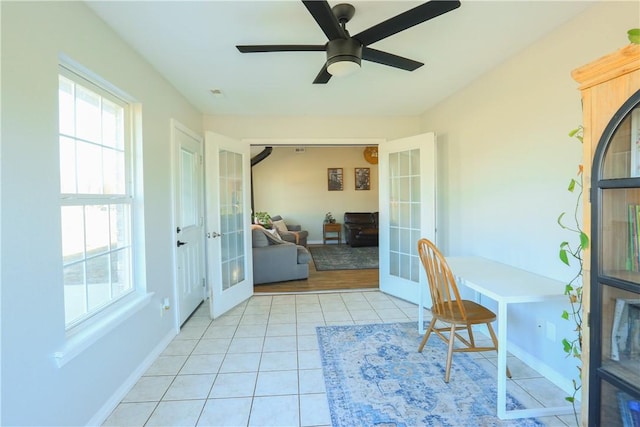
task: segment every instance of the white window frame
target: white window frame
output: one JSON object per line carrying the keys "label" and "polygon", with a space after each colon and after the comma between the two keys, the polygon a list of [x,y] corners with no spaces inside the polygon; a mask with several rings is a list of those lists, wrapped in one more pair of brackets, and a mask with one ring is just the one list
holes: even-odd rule
{"label": "white window frame", "polygon": [[[128,264],[125,282],[127,286],[124,292],[113,296],[112,291],[113,279],[108,273],[108,300],[93,307],[88,307],[87,277],[85,277],[82,285],[85,290],[84,302],[86,306],[83,314],[72,319],[65,319],[65,327],[68,332],[72,331],[98,314],[102,316],[101,323],[108,317],[113,317],[114,308],[122,300],[121,306],[128,305],[132,301],[124,302],[137,291],[134,271],[135,267],[134,222],[134,186],[132,182],[134,162],[132,138],[133,108],[130,102],[115,94],[100,83],[65,65],[61,65],[59,69],[59,75],[79,86],[94,93],[100,97],[123,108],[123,136],[124,174],[123,191],[111,194],[87,193],[71,192],[61,193],[61,212],[68,206],[82,207],[101,206],[119,206],[125,208],[125,226],[127,238],[116,248],[109,247],[102,255],[108,257],[124,250],[128,254],[125,259]],[[92,258],[86,251],[87,242],[85,237],[82,258],[66,264],[79,266],[83,271]],[[70,135],[59,132],[59,138],[69,138],[81,143],[86,143],[74,133]],[[82,226],[86,233],[86,221]],[[81,162],[74,161],[75,166]],[[66,230],[62,229],[63,237]],[[63,261],[63,270],[65,265]]]}

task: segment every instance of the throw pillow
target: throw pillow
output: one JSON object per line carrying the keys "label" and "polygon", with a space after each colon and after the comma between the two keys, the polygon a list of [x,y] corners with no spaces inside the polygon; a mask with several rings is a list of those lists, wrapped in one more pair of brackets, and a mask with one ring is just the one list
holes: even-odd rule
{"label": "throw pillow", "polygon": [[270,233],[274,236],[280,239],[282,238],[278,232],[277,228],[273,227],[275,228],[270,229],[266,229],[266,231]]}
{"label": "throw pillow", "polygon": [[285,220],[275,220],[277,221],[272,221],[272,223],[275,228],[279,232],[284,232],[288,231],[288,230],[284,221]]}

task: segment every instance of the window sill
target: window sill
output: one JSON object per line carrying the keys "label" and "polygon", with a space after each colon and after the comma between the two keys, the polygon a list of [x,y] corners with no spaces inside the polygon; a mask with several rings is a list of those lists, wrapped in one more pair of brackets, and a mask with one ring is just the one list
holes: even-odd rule
{"label": "window sill", "polygon": [[113,310],[100,317],[87,322],[87,324],[80,326],[78,330],[68,335],[63,349],[53,354],[58,367],[62,367],[68,363],[110,332],[127,319],[149,304],[154,294],[155,293],[148,293],[144,295],[136,295]]}

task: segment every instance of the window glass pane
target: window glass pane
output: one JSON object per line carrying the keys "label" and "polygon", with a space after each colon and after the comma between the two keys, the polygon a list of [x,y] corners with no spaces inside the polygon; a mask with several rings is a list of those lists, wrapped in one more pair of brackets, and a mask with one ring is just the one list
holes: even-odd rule
{"label": "window glass pane", "polygon": [[131,276],[131,267],[130,262],[131,258],[129,248],[124,249],[111,253],[111,273],[112,295],[115,298],[120,296],[132,289]]}
{"label": "window glass pane", "polygon": [[116,204],[110,206],[110,246],[111,250],[114,250],[128,246],[130,241],[130,236],[128,224],[129,212],[129,206],[124,204]]}
{"label": "window glass pane", "polygon": [[74,83],[61,75],[59,78],[59,132],[62,134],[71,135],[75,135],[74,88]]}
{"label": "window glass pane", "polygon": [[125,166],[124,153],[108,148],[104,148],[100,151],[102,152],[103,176],[103,194],[125,194]]}
{"label": "window glass pane", "polygon": [[65,265],[84,258],[84,209],[80,206],[63,206],[61,210],[62,242],[63,261]]}
{"label": "window glass pane", "polygon": [[124,146],[123,135],[123,109],[118,105],[108,100],[103,100],[102,107],[102,144],[106,146],[122,150]]}
{"label": "window glass pane", "polygon": [[102,151],[101,147],[96,145],[78,141],[77,144],[77,167],[78,193],[83,194],[102,194],[103,185],[102,184]]}
{"label": "window glass pane", "polygon": [[87,256],[91,256],[108,251],[109,249],[109,210],[107,205],[97,205],[95,206],[86,206],[85,209],[86,233],[86,246]]}
{"label": "window glass pane", "polygon": [[101,119],[100,96],[76,84],[76,103],[75,107],[76,117],[76,130],[75,135],[79,138],[89,141],[96,142],[100,142],[101,138]]}
{"label": "window glass pane", "polygon": [[87,268],[88,308],[90,310],[97,308],[104,305],[111,299],[110,288],[110,254],[106,254],[94,258],[88,259],[86,264]]}
{"label": "window glass pane", "polygon": [[75,143],[74,139],[64,137],[60,137],[60,173],[61,193],[77,193],[76,182],[76,164]]}

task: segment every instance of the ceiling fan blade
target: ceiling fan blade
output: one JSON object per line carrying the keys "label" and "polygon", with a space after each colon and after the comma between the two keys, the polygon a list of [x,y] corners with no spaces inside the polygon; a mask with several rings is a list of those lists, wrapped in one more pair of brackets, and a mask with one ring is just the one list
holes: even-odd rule
{"label": "ceiling fan blade", "polygon": [[327,67],[326,62],[325,64],[318,74],[313,82],[313,84],[325,84],[329,81],[332,76],[327,70]]}
{"label": "ceiling fan blade", "polygon": [[363,47],[362,55],[362,59],[381,64],[409,71],[413,71],[418,68],[424,65],[423,63],[399,56],[367,47]]}
{"label": "ceiling fan blade", "polygon": [[271,52],[301,51],[325,51],[326,49],[325,45],[236,45],[238,50],[243,53]]}
{"label": "ceiling fan blade", "polygon": [[352,37],[366,46],[416,25],[441,15],[457,8],[461,5],[459,0],[432,0],[378,24]]}
{"label": "ceiling fan blade", "polygon": [[345,32],[334,15],[330,6],[327,1],[307,0],[302,0],[303,3],[311,14],[326,36],[330,41],[338,38],[346,38]]}

